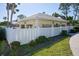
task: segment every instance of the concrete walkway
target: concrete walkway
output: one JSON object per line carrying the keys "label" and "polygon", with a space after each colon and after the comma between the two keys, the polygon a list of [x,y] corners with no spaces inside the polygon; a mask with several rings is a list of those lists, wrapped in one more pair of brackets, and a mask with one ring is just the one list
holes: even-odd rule
{"label": "concrete walkway", "polygon": [[74,56],[79,56],[79,33],[75,35],[74,35],[71,37],[69,42],[70,46],[71,49]]}

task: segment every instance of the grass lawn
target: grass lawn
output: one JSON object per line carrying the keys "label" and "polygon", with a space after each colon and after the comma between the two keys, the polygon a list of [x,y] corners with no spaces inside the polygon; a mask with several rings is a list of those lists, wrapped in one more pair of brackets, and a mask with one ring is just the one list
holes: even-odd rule
{"label": "grass lawn", "polygon": [[6,44],[4,40],[2,41],[0,41],[0,55],[3,54],[6,47],[5,48]]}
{"label": "grass lawn", "polygon": [[64,37],[66,38],[62,38],[62,40],[58,42],[56,42],[50,46],[46,48],[39,49],[39,51],[37,51],[33,52],[33,56],[72,56],[72,53],[69,46],[69,37]]}

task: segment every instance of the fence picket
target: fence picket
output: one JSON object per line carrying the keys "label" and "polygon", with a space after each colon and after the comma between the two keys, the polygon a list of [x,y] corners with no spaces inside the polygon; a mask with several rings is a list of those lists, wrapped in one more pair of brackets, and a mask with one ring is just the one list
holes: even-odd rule
{"label": "fence picket", "polygon": [[63,30],[67,30],[68,31],[74,27],[71,26],[68,26],[64,27],[58,27],[44,28],[32,28],[26,29],[28,28],[23,29],[19,28],[14,29],[12,28],[6,28],[6,36],[9,43],[10,43],[14,41],[18,41],[22,44],[24,44],[28,43],[32,40],[33,40],[38,37],[40,36],[44,36],[48,37],[55,36],[59,34],[61,34],[59,33]]}

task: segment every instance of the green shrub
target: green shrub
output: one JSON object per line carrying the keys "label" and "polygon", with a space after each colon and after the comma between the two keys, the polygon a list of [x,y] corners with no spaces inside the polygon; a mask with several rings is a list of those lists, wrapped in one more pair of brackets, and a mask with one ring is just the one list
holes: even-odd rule
{"label": "green shrub", "polygon": [[18,52],[20,47],[20,43],[21,42],[15,41],[10,44],[11,46],[11,55],[14,56],[19,55]]}
{"label": "green shrub", "polygon": [[6,41],[4,40],[2,41],[0,41],[0,55],[3,54],[6,49]]}
{"label": "green shrub", "polygon": [[11,47],[12,49],[16,49],[20,47],[20,42],[16,41],[15,41],[11,43]]}
{"label": "green shrub", "polygon": [[79,32],[79,27],[74,27],[74,31],[77,32]]}
{"label": "green shrub", "polygon": [[31,47],[32,47],[41,43],[46,42],[44,41],[49,41],[49,39],[44,36],[40,36],[34,40],[33,40],[27,44]]}
{"label": "green shrub", "polygon": [[69,33],[65,30],[63,30],[60,34],[64,36],[67,36],[68,34]]}
{"label": "green shrub", "polygon": [[27,44],[31,47],[35,46],[36,44],[37,43],[33,40],[31,41]]}
{"label": "green shrub", "polygon": [[0,28],[0,40],[6,40],[6,33],[4,28]]}
{"label": "green shrub", "polygon": [[72,33],[76,33],[79,32],[79,27],[77,27],[79,26],[75,27],[68,32]]}
{"label": "green shrub", "polygon": [[42,36],[38,37],[35,41],[39,44],[48,40],[45,36]]}
{"label": "green shrub", "polygon": [[72,33],[76,33],[76,30],[72,29],[68,32]]}

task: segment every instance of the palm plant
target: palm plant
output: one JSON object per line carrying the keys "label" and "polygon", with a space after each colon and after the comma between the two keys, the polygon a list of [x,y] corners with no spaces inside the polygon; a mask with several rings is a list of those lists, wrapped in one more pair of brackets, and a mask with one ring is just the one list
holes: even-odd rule
{"label": "palm plant", "polygon": [[[12,24],[13,14],[17,14],[15,13],[19,11],[20,10],[16,9],[19,4],[20,6],[19,2],[18,4],[14,3],[7,3],[6,7],[7,13],[7,20],[9,21],[10,21],[10,27],[12,27]],[[10,12],[9,11],[11,11],[11,15]],[[10,20],[9,20],[9,19],[10,19]]]}
{"label": "palm plant", "polygon": [[21,14],[17,16],[18,19],[22,19],[26,17],[25,15]]}
{"label": "palm plant", "polygon": [[4,20],[7,20],[7,17],[3,17]]}

